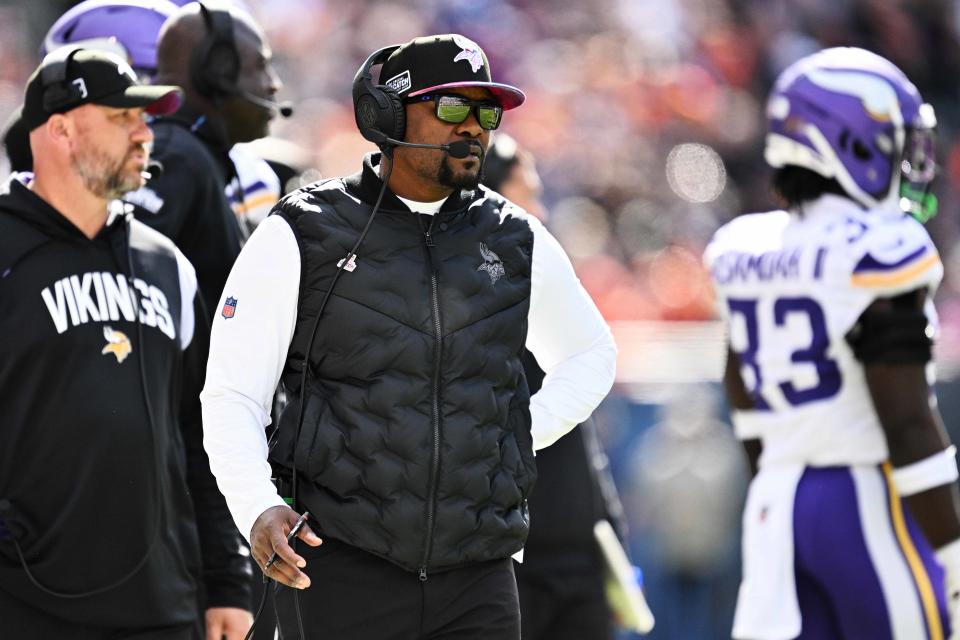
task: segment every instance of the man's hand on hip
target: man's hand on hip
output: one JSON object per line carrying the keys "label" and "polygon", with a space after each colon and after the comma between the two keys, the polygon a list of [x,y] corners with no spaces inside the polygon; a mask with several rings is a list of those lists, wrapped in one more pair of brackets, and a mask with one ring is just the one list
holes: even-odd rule
{"label": "man's hand on hip", "polygon": [[[250,539],[252,555],[266,576],[287,586],[304,589],[310,586],[310,578],[300,570],[306,565],[305,559],[298,555],[287,542],[287,536],[299,518],[299,514],[287,506],[276,506],[268,509],[259,516],[252,527]],[[304,524],[296,536],[309,545],[315,547],[323,542],[310,528],[308,524]],[[266,564],[274,553],[278,555],[271,567],[267,568]]]}

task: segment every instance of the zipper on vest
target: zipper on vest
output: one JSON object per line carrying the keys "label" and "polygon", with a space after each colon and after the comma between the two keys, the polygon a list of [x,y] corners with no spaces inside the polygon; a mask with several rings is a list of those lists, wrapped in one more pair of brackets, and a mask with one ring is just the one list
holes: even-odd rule
{"label": "zipper on vest", "polygon": [[440,459],[440,429],[439,384],[441,363],[442,333],[439,304],[438,277],[434,265],[431,248],[436,247],[431,236],[435,215],[424,233],[425,242],[430,270],[431,308],[435,334],[434,365],[432,383],[432,433],[433,441],[430,474],[428,484],[428,510],[426,516],[426,537],[423,556],[419,573],[419,581],[427,581],[427,566],[432,549],[432,541],[435,523],[436,501],[436,488]]}

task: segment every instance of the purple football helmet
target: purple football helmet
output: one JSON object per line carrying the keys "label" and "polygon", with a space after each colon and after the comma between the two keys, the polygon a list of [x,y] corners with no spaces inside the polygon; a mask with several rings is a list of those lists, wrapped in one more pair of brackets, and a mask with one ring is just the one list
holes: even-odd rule
{"label": "purple football helmet", "polygon": [[[252,16],[254,13],[248,4],[245,0],[219,0],[217,4],[220,6],[224,6],[224,5],[238,9]],[[198,0],[169,0],[180,7],[184,6]]]}
{"label": "purple football helmet", "polygon": [[46,34],[41,50],[41,55],[68,44],[111,51],[124,57],[139,74],[148,78],[155,75],[157,64],[157,42],[161,27],[168,17],[178,10],[178,6],[168,0],[87,0],[71,8],[58,19]]}
{"label": "purple football helmet", "polygon": [[926,191],[935,174],[933,135],[936,119],[932,107],[924,103],[916,88],[897,67],[884,58],[863,49],[838,47],[827,49],[803,58],[786,69],[778,78],[767,104],[768,135],[766,140],[765,159],[775,168],[791,165],[805,168],[827,178],[836,179],[850,197],[869,209],[897,207],[920,217],[918,209],[928,207],[933,196]]}

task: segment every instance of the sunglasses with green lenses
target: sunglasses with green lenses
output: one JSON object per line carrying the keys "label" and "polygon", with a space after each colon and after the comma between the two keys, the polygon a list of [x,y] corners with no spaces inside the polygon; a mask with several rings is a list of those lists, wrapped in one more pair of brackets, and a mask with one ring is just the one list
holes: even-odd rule
{"label": "sunglasses with green lenses", "polygon": [[503,111],[503,107],[493,102],[472,100],[458,94],[425,94],[404,100],[406,104],[424,102],[434,100],[436,117],[442,121],[454,124],[463,123],[472,111],[482,129],[489,130],[497,129],[500,123]]}

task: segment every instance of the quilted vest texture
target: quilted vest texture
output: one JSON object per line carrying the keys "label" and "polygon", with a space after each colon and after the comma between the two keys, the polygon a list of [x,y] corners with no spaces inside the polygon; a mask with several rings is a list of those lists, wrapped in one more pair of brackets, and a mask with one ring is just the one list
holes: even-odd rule
{"label": "quilted vest texture", "polygon": [[[298,502],[312,513],[315,526],[324,534],[387,559],[408,570],[421,573],[510,556],[524,545],[528,529],[527,499],[536,477],[530,431],[529,396],[520,358],[526,339],[534,237],[527,221],[497,194],[481,189],[454,194],[433,219],[410,212],[389,192],[360,248],[354,271],[343,271],[324,310],[310,352],[308,386],[301,390],[302,365],[320,306],[340,262],[355,243],[369,217],[379,181],[368,159],[362,176],[318,182],[286,197],[278,211],[292,226],[301,250],[301,284],[297,321],[282,380],[291,400],[280,422],[280,436],[270,458],[279,473],[290,474],[295,462],[298,475]],[[301,394],[305,394],[303,424],[296,439]]]}

